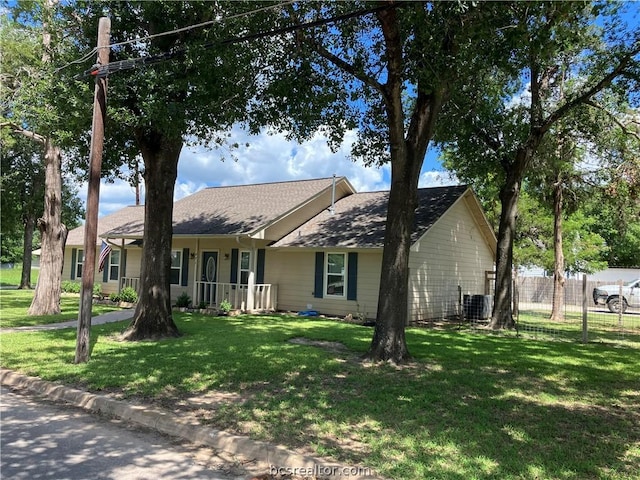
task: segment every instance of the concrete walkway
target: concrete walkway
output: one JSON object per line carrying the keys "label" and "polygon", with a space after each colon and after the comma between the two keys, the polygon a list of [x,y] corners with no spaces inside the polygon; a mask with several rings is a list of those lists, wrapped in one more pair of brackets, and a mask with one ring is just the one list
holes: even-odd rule
{"label": "concrete walkway", "polygon": [[[49,400],[63,403],[92,412],[101,414],[140,426],[154,429],[161,433],[182,439],[195,445],[207,446],[236,458],[246,465],[253,465],[249,470],[256,474],[247,478],[259,480],[289,478],[293,479],[336,480],[384,480],[367,468],[342,465],[320,458],[304,455],[288,450],[286,447],[253,440],[249,438],[202,426],[198,423],[165,410],[148,405],[136,404],[71,388],[67,386],[31,377],[0,367],[0,384],[16,389],[24,390],[32,394],[45,397]],[[92,317],[92,325],[96,325],[130,319],[135,311],[131,309],[126,309]],[[77,319],[71,321],[39,326],[0,329],[0,332],[23,331],[38,331],[77,327]]]}
{"label": "concrete walkway", "polygon": [[[1,328],[1,332],[34,331],[51,330],[69,328],[77,328],[77,319],[68,321],[42,325],[7,328]],[[114,322],[125,320],[132,319],[135,312],[133,309],[123,309],[92,317],[91,325],[97,325]]]}

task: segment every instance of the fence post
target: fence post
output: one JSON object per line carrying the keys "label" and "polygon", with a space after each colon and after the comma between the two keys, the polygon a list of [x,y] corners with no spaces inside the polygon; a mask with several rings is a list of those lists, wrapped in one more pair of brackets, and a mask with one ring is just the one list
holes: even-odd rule
{"label": "fence post", "polygon": [[583,273],[582,292],[582,343],[588,343],[588,319],[587,321],[588,313],[588,308],[587,285],[587,275]]}
{"label": "fence post", "polygon": [[618,321],[618,324],[619,328],[622,328],[623,322],[623,318],[622,320],[623,314],[624,305],[623,288],[623,281],[619,279],[619,294],[618,298],[619,302]]}

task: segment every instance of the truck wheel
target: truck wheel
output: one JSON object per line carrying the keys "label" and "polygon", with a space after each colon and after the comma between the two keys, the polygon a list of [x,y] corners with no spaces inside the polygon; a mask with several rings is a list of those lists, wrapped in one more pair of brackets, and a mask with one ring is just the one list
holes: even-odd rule
{"label": "truck wheel", "polygon": [[627,303],[625,299],[616,296],[609,299],[607,303],[608,308],[610,312],[618,314],[621,309],[623,314],[627,308]]}

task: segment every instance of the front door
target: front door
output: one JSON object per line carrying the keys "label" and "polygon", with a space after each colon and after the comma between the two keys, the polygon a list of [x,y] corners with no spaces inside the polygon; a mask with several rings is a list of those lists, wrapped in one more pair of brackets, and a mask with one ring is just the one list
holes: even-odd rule
{"label": "front door", "polygon": [[209,305],[216,304],[216,287],[215,282],[217,282],[218,252],[203,252],[201,279],[202,282],[207,282],[202,285],[202,299]]}

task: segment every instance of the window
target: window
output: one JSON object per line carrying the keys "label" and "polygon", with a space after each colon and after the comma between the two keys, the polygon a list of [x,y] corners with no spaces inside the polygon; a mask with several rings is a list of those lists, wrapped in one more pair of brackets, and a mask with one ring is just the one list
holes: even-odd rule
{"label": "window", "polygon": [[120,252],[119,250],[114,250],[112,249],[110,253],[109,262],[109,280],[114,280],[118,281],[119,279]]}
{"label": "window", "polygon": [[178,250],[172,250],[171,255],[171,270],[170,283],[173,284],[178,285],[181,283],[182,261],[182,251]]}
{"label": "window", "polygon": [[75,269],[76,269],[75,273],[75,277],[77,278],[81,278],[82,276],[83,267],[84,261],[84,251],[80,248],[77,253],[77,257]]}
{"label": "window", "polygon": [[345,297],[345,282],[346,278],[345,273],[345,266],[346,254],[342,253],[329,253],[327,256],[326,271],[326,282],[325,280],[326,289],[325,294],[328,296]]}
{"label": "window", "polygon": [[240,284],[247,285],[249,276],[250,268],[250,251],[240,251]]}

